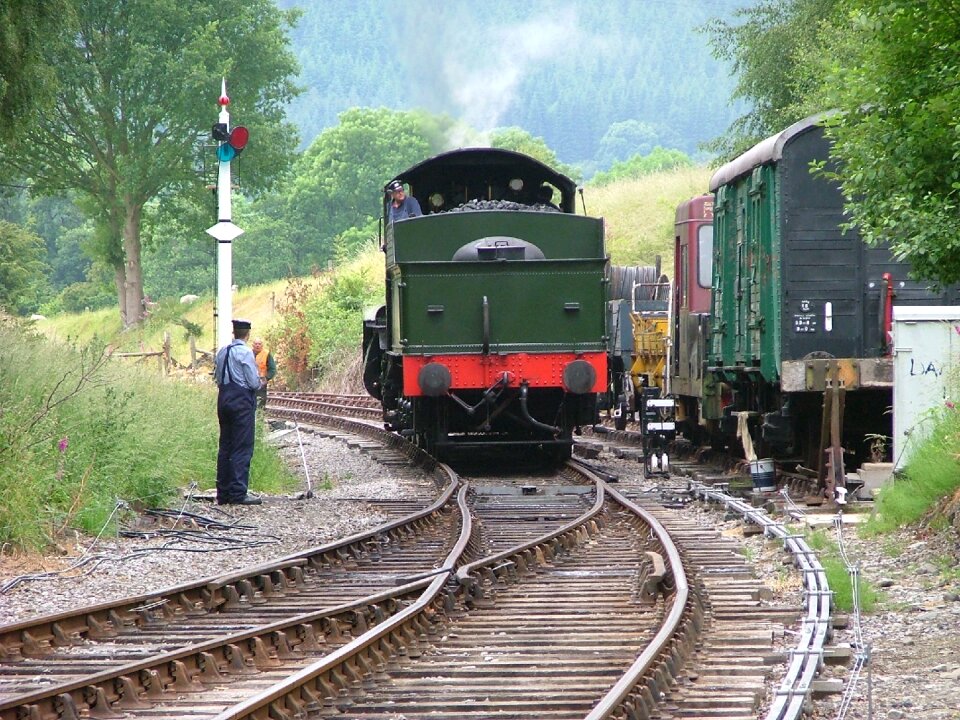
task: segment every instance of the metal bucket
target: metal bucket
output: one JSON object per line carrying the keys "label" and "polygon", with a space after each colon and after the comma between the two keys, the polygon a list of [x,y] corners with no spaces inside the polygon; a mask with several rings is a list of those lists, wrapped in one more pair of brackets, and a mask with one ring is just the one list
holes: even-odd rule
{"label": "metal bucket", "polygon": [[753,482],[753,493],[772,492],[776,490],[776,481],[774,461],[771,459],[757,459],[749,463],[751,477]]}

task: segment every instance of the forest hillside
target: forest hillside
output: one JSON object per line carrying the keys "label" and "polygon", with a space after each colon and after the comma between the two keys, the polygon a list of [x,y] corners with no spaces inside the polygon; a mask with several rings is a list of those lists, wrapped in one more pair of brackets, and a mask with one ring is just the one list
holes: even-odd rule
{"label": "forest hillside", "polygon": [[440,3],[413,0],[397,7],[372,0],[330,0],[319,4],[305,0],[278,0],[282,8],[297,8],[303,13],[292,33],[293,49],[302,67],[298,82],[305,92],[291,104],[290,117],[300,129],[302,146],[307,147],[323,129],[336,124],[338,114],[353,106],[423,109],[431,113],[449,115],[480,131],[516,125],[545,140],[563,162],[581,165],[586,175],[659,145],[695,154],[700,144],[721,134],[744,109],[728,103],[735,81],[728,66],[712,57],[706,35],[696,30],[713,18],[731,19],[737,9],[750,5],[747,0],[649,0],[565,1],[543,0]]}

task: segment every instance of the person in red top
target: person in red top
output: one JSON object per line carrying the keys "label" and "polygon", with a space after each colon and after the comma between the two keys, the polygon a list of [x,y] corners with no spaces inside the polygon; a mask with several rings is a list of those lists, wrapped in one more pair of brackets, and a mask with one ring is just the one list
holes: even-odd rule
{"label": "person in red top", "polygon": [[265,408],[267,396],[267,385],[268,381],[272,380],[276,374],[276,363],[272,355],[264,346],[262,338],[255,338],[252,344],[252,349],[257,367],[260,380],[260,386],[256,393],[257,399],[257,407],[261,409]]}

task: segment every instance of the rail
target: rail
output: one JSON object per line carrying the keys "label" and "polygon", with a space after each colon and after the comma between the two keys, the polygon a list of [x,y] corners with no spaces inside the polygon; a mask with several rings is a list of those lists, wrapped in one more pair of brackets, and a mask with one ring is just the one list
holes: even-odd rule
{"label": "rail", "polygon": [[789,651],[790,659],[785,673],[774,695],[765,720],[797,720],[810,706],[812,684],[823,664],[824,647],[832,628],[831,602],[832,598],[825,571],[814,552],[802,537],[791,533],[787,527],[769,517],[762,509],[756,508],[724,492],[724,485],[707,486],[690,480],[689,488],[694,496],[721,504],[762,528],[765,536],[774,537],[783,541],[785,549],[793,555],[795,564],[803,576],[805,614],[802,619],[802,627],[795,647]]}
{"label": "rail", "polygon": [[[214,720],[238,720],[242,718],[287,718],[304,709],[305,702],[315,709],[332,706],[335,700],[350,687],[354,679],[381,670],[390,656],[416,642],[420,635],[427,632],[431,610],[435,603],[444,601],[444,587],[447,583],[447,572],[442,572],[431,580],[418,580],[404,587],[427,586],[417,600],[401,611],[315,663],[255,696],[220,713]],[[443,565],[443,569],[451,570],[468,546],[474,531],[470,512],[466,502],[467,486],[461,484],[457,499],[463,521],[459,538]]]}
{"label": "rail", "polygon": [[672,680],[682,664],[692,653],[702,627],[704,613],[700,593],[691,588],[680,552],[661,523],[650,513],[600,481],[614,499],[649,525],[651,535],[657,542],[666,556],[666,574],[671,578],[673,587],[669,611],[657,634],[625,673],[591,711],[585,720],[601,720],[612,717],[650,717],[660,699],[652,693],[666,693]]}

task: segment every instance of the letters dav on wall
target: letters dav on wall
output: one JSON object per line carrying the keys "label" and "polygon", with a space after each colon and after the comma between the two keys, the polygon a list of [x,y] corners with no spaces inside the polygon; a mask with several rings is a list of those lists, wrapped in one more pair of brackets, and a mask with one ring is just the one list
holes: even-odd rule
{"label": "letters dav on wall", "polygon": [[911,455],[927,436],[931,428],[934,411],[945,408],[955,412],[955,394],[960,378],[960,307],[946,306],[895,306],[893,321],[894,354],[893,429],[893,445],[895,469],[899,470],[907,464]]}

